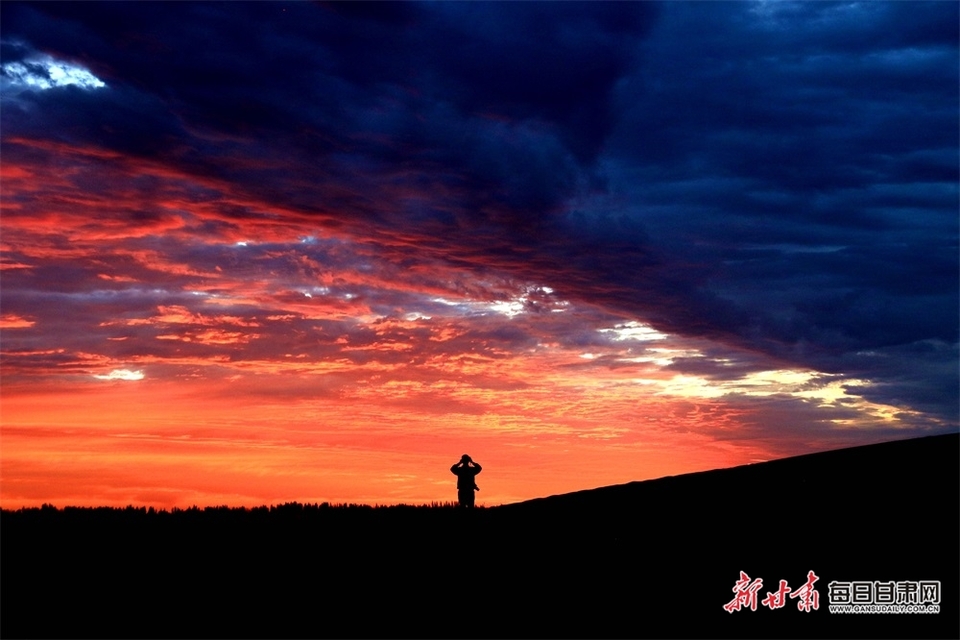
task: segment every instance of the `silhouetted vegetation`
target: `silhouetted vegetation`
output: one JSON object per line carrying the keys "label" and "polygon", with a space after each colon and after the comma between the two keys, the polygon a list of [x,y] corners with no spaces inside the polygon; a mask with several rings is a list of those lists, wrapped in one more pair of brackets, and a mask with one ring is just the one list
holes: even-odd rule
{"label": "silhouetted vegetation", "polygon": [[267,516],[279,519],[284,517],[303,518],[314,518],[339,514],[373,511],[380,512],[390,511],[399,512],[455,509],[458,505],[453,502],[434,502],[422,505],[371,505],[351,503],[308,503],[289,502],[276,505],[252,507],[208,506],[202,508],[196,505],[186,508],[173,507],[169,510],[143,506],[109,507],[105,506],[89,507],[68,506],[61,508],[46,503],[39,507],[28,507],[14,510],[0,509],[1,514],[29,518],[58,517],[67,516],[101,519],[108,522],[123,519],[172,517],[177,518],[190,518],[203,514],[208,518],[226,517],[239,519],[262,518]]}

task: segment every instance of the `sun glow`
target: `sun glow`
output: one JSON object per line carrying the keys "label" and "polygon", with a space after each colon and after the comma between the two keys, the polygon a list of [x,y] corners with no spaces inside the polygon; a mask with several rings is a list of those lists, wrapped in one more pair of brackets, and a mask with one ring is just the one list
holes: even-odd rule
{"label": "sun glow", "polygon": [[134,381],[143,380],[145,376],[142,370],[116,369],[106,374],[94,374],[94,378],[101,380],[109,380]]}

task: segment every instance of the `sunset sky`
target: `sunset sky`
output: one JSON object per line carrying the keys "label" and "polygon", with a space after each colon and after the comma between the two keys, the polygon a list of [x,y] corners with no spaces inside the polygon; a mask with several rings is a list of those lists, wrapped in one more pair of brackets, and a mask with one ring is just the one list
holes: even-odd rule
{"label": "sunset sky", "polygon": [[958,23],[958,2],[450,3],[19,3],[0,3],[0,279],[0,506],[72,505],[233,506],[305,502],[422,503],[456,498],[451,465],[467,452],[483,466],[477,503],[493,505],[581,489],[958,430]]}

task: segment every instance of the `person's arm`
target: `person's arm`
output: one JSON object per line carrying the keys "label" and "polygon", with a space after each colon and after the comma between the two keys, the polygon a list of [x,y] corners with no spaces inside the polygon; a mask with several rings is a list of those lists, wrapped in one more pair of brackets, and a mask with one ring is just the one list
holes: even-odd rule
{"label": "person's arm", "polygon": [[481,465],[475,462],[473,464],[476,471],[475,470],[475,474],[479,474],[482,470],[482,469]]}
{"label": "person's arm", "polygon": [[455,463],[450,469],[451,473],[458,475],[458,467],[460,463]]}

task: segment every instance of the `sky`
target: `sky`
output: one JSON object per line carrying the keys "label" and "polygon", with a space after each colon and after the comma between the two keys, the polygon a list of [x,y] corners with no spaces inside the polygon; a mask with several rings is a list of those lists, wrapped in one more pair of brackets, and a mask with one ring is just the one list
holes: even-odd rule
{"label": "sky", "polygon": [[452,465],[466,452],[483,466],[477,504],[494,505],[582,489],[958,430],[958,140],[958,6],[957,2],[293,3],[27,3],[5,0],[0,12],[0,507],[41,505],[252,506],[287,502],[430,503],[456,499]]}

